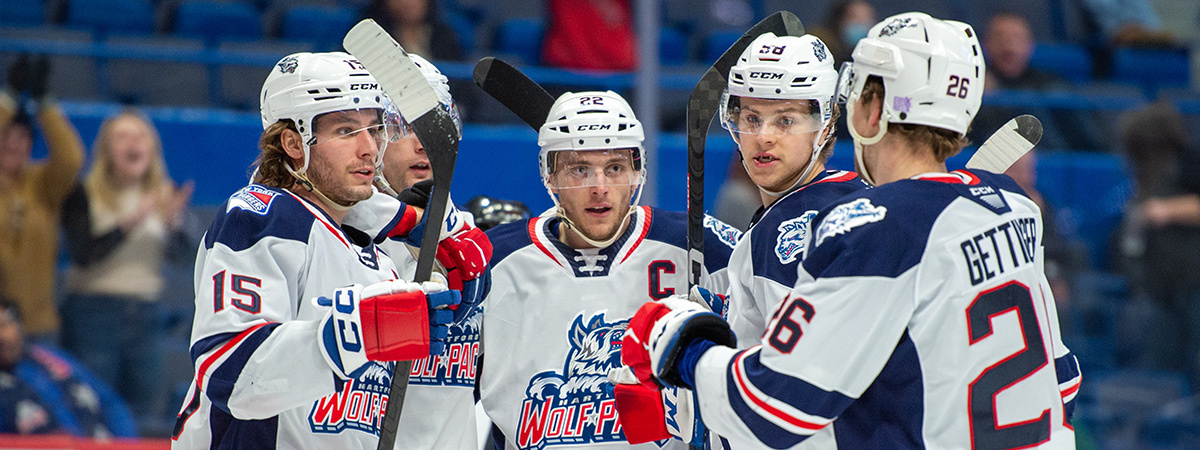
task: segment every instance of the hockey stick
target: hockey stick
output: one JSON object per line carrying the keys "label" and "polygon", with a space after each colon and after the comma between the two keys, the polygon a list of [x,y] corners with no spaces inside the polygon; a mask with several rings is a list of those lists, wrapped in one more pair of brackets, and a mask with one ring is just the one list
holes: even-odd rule
{"label": "hockey stick", "polygon": [[483,90],[515,114],[536,131],[546,122],[555,98],[541,86],[516,68],[504,61],[488,56],[477,62],[473,71],[473,80]]}
{"label": "hockey stick", "polygon": [[980,169],[996,173],[1003,173],[1017,160],[1031,150],[1041,139],[1043,132],[1042,125],[1038,119],[1031,115],[1025,114],[1012,119],[1005,124],[984,142],[966,164],[967,169]]}
{"label": "hockey stick", "polygon": [[704,252],[704,198],[703,193],[705,144],[708,130],[718,110],[721,96],[726,87],[728,72],[753,39],[764,33],[771,32],[781,36],[786,35],[799,36],[804,34],[804,27],[795,15],[786,11],[780,11],[764,19],[752,27],[727,49],[701,78],[690,95],[686,114],[688,159],[688,255],[690,263],[689,288],[699,284]]}
{"label": "hockey stick", "polygon": [[[440,107],[436,92],[400,45],[382,28],[371,19],[365,19],[352,28],[344,38],[343,45],[376,79],[397,107],[425,148],[433,173],[434,186],[425,214],[427,218],[438,218],[437,226],[430,226],[436,222],[427,219],[421,247],[426,250],[419,253],[414,281],[421,282],[430,280],[439,237],[445,221],[440,219],[445,215],[460,137],[452,117]],[[396,364],[377,449],[393,450],[412,362],[401,361]]]}

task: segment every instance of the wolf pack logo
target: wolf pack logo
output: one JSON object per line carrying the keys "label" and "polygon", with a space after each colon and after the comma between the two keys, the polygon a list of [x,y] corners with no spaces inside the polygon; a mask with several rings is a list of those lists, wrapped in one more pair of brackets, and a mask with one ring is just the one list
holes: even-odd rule
{"label": "wolf pack logo", "polygon": [[816,233],[816,246],[820,245],[827,238],[845,233],[856,227],[881,220],[886,216],[886,207],[872,205],[869,199],[861,198],[848,203],[842,204],[834,208],[821,222]]}
{"label": "wolf pack logo", "polygon": [[567,337],[571,345],[562,372],[548,371],[537,374],[531,379],[526,391],[526,398],[522,404],[516,439],[517,446],[522,449],[539,449],[552,445],[590,444],[608,442],[624,442],[624,437],[618,417],[611,385],[607,383],[607,372],[620,366],[621,341],[628,324],[627,320],[606,322],[603,311],[586,318],[582,313],[577,316],[569,329]]}
{"label": "wolf pack logo", "polygon": [[310,428],[313,433],[328,434],[337,434],[347,430],[355,430],[374,435],[379,435],[381,423],[386,410],[394,363],[383,363],[371,362],[357,379],[345,381],[337,393],[325,397],[315,402],[308,416]]}
{"label": "wolf pack logo", "polygon": [[479,352],[479,342],[481,326],[482,308],[477,309],[461,323],[450,326],[445,348],[441,354],[421,360],[414,361],[411,369],[409,383],[414,384],[474,387],[476,375],[476,362]]}
{"label": "wolf pack logo", "polygon": [[263,186],[251,184],[245,187],[233,194],[228,201],[226,212],[231,211],[236,208],[252,212],[261,215],[265,215],[269,209],[271,204],[278,193],[270,190]]}
{"label": "wolf pack logo", "polygon": [[797,261],[800,255],[804,254],[808,231],[808,225],[817,214],[816,210],[809,210],[798,217],[784,221],[778,227],[777,241],[775,250],[780,263],[785,265]]}
{"label": "wolf pack logo", "polygon": [[901,30],[905,28],[918,26],[912,18],[897,18],[894,19],[880,31],[880,37],[896,35]]}
{"label": "wolf pack logo", "polygon": [[813,47],[814,55],[817,59],[819,61],[823,62],[828,56],[827,52],[826,47],[820,40],[815,40],[811,42]]}
{"label": "wolf pack logo", "polygon": [[719,238],[719,240],[733,249],[742,236],[742,232],[736,228],[718,220],[710,216],[705,215],[703,222],[704,227],[712,230]]}
{"label": "wolf pack logo", "polygon": [[298,66],[298,58],[295,56],[288,56],[281,60],[277,65],[282,73],[294,73]]}

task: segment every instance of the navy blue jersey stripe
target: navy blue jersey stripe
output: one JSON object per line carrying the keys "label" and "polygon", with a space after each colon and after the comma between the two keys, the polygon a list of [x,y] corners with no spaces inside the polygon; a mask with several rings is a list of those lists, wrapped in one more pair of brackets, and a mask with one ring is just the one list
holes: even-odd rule
{"label": "navy blue jersey stripe", "polygon": [[278,425],[278,415],[267,419],[251,420],[242,420],[234,418],[227,412],[216,408],[211,408],[209,420],[212,439],[209,449],[218,450],[261,449],[277,449]]}
{"label": "navy blue jersey stripe", "polygon": [[217,408],[228,411],[228,401],[236,382],[249,359],[258,348],[280,324],[276,323],[268,323],[246,337],[219,367],[213,371],[205,389],[209,398]]}
{"label": "navy blue jersey stripe", "polygon": [[537,218],[533,218],[499,225],[490,229],[485,232],[493,246],[493,253],[489,265],[494,267],[510,255],[520,249],[532,245],[532,240],[528,233],[529,222]]}
{"label": "navy blue jersey stripe", "polygon": [[193,344],[190,350],[190,355],[194,366],[196,365],[199,357],[205,354],[228,341],[241,332],[227,332],[209,336],[199,340]]}
{"label": "navy blue jersey stripe", "polygon": [[835,418],[855,400],[841,393],[823,390],[801,379],[774,371],[762,364],[760,360],[761,352],[756,352],[744,358],[744,366],[747,380],[766,395],[783,402],[806,413],[830,419]]}
{"label": "navy blue jersey stripe", "polygon": [[761,416],[744,401],[739,391],[734,377],[732,364],[737,364],[736,357],[731,360],[731,366],[726,370],[727,395],[732,409],[759,441],[773,448],[786,448],[794,446],[807,437],[790,433]]}
{"label": "navy blue jersey stripe", "polygon": [[866,448],[923,449],[922,421],[924,417],[924,388],[920,362],[915,345],[906,331],[880,373],[859,399],[847,407],[833,423],[838,448]]}

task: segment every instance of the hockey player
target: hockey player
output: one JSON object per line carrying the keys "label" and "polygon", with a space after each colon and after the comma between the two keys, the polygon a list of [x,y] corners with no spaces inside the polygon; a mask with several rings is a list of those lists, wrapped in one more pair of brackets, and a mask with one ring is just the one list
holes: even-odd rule
{"label": "hockey player", "polygon": [[840,197],[867,187],[853,172],[825,170],[825,163],[832,154],[835,139],[833,133],[840,112],[835,102],[837,76],[832,57],[821,40],[813,36],[778,36],[768,33],[755,38],[730,71],[728,85],[720,115],[722,124],[738,144],[741,161],[751,180],[758,186],[763,206],[754,216],[750,227],[733,252],[729,266],[730,289],[729,322],[741,346],[748,347],[761,337],[769,315],[795,284],[799,262],[802,258],[808,224],[818,211]]}
{"label": "hockey player", "polygon": [[878,187],[853,193],[819,212],[810,225],[808,253],[801,264],[797,285],[772,315],[760,344],[742,351],[727,347],[733,337],[724,321],[680,297],[646,305],[631,319],[621,355],[641,380],[694,387],[706,426],[732,442],[770,448],[1074,448],[1074,434],[1069,424],[1080,379],[1076,360],[1061,342],[1054,302],[1043,272],[1040,212],[1010,177],[978,170],[947,172],[943,161],[963,148],[963,136],[980,105],[984,65],[975,34],[968,24],[935,19],[923,13],[905,13],[883,20],[859,43],[842,74],[859,175]]}
{"label": "hockey player", "polygon": [[266,79],[260,99],[264,130],[253,183],[231,195],[206,233],[198,253],[195,272],[196,310],[190,346],[197,375],[176,423],[174,448],[231,448],[358,449],[376,446],[391,379],[391,364],[379,362],[423,358],[440,351],[452,311],[433,308],[458,304],[458,294],[437,283],[416,284],[399,280],[391,260],[371,242],[354,239],[339,227],[350,206],[371,196],[376,154],[398,130],[382,90],[357,60],[345,53],[296,53],[280,60]]}
{"label": "hockey player", "polygon": [[[485,265],[491,253],[491,246],[482,230],[473,227],[471,213],[456,210],[452,202],[447,205],[451,226],[441,247],[466,255],[474,255],[477,267],[459,267],[448,251],[438,251],[438,261],[447,269],[451,288],[462,292],[462,302],[457,310],[442,352],[413,362],[405,400],[405,409],[420,412],[402,414],[396,437],[397,448],[475,450],[479,448],[477,435],[468,425],[475,423],[476,414],[474,390],[480,323],[475,305],[481,302],[488,283]],[[405,221],[404,204],[426,208],[432,186],[432,172],[429,159],[419,138],[408,129],[401,116],[401,134],[386,146],[377,159],[375,184],[381,193],[352,209],[346,220],[347,225],[377,236],[374,240],[391,258],[401,279],[412,279],[416,270],[415,245],[419,245],[422,233],[405,231],[405,227],[400,227],[401,235],[388,237],[384,231],[395,233],[396,229],[383,229],[389,223]],[[447,79],[432,63],[410,52],[410,57],[437,92],[441,104],[455,119],[461,134],[458,111],[450,94]]]}
{"label": "hockey player", "polygon": [[[687,290],[686,215],[638,205],[646,169],[641,125],[624,99],[611,91],[568,93],[558,98],[538,135],[540,175],[557,207],[541,216],[494,227],[487,232],[495,248],[492,269],[492,287],[484,307],[483,362],[479,380],[482,406],[495,425],[504,448],[629,448],[615,407],[613,387],[606,382],[607,371],[619,367],[620,342],[630,317],[642,303]],[[725,268],[730,252],[740,233],[734,228],[706,216],[705,265],[700,282],[720,293],[727,287]],[[686,447],[678,439],[667,446]],[[680,395],[671,388],[668,396]],[[644,448],[661,448],[653,443]]]}

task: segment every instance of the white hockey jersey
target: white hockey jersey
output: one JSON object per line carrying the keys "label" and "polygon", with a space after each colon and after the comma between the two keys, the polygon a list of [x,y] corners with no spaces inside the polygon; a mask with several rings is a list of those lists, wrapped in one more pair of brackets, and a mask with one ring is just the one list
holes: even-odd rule
{"label": "white hockey jersey", "polygon": [[1043,272],[1041,215],[1037,207],[1008,176],[979,171],[923,175],[852,194],[819,213],[810,225],[809,246],[794,290],[773,314],[761,344],[741,351],[718,346],[704,354],[697,367],[695,383],[705,424],[731,442],[757,447],[786,448],[996,449],[1013,448],[1074,448],[1074,434],[1069,422],[1080,380],[1077,362],[1061,341],[1055,304]]}
{"label": "white hockey jersey", "polygon": [[192,330],[191,353],[197,374],[176,424],[172,447],[184,449],[215,448],[357,449],[375,448],[391,381],[392,364],[373,364],[355,380],[339,380],[324,360],[318,344],[318,324],[327,312],[310,299],[332,293],[334,289],[354,283],[365,285],[398,277],[391,260],[374,245],[356,246],[327,214],[314,205],[288,191],[251,184],[230,196],[204,236],[195,265],[196,312]]}
{"label": "white hockey jersey", "polygon": [[828,170],[817,175],[812,181],[780,198],[763,211],[735,247],[729,262],[728,322],[738,338],[739,348],[746,348],[755,344],[760,340],[769,315],[794,287],[800,262],[804,253],[809,223],[818,211],[830,205],[839,198],[868,186],[853,172]]}
{"label": "white hockey jersey", "polygon": [[[605,249],[574,250],[557,239],[559,218],[543,217],[502,225],[487,231],[494,248],[492,263],[493,286],[484,304],[483,363],[479,381],[483,408],[502,435],[504,448],[530,449],[555,448],[628,448],[606,376],[609,370],[620,366],[621,341],[629,319],[644,302],[687,292],[686,216],[680,213],[639,206],[624,235]],[[701,283],[719,293],[727,288],[725,265],[740,234],[739,230],[706,216],[705,260]],[[646,443],[636,448],[686,448],[682,441],[672,440],[662,443]]]}

